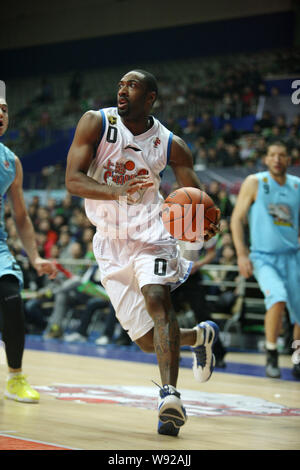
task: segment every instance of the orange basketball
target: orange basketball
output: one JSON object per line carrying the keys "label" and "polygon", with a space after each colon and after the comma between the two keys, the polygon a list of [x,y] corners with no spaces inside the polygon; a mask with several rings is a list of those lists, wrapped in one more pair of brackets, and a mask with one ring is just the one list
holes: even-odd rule
{"label": "orange basketball", "polygon": [[190,187],[183,187],[170,194],[165,200],[162,209],[162,220],[167,231],[175,238],[180,240],[192,242],[203,239],[204,234],[204,230],[208,228],[211,223],[217,223],[218,216],[217,209],[213,201],[207,193],[196,188]]}

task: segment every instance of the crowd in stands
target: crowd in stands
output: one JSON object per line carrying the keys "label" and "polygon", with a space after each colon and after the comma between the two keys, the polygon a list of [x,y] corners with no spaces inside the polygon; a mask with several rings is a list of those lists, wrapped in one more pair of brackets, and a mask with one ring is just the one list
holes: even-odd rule
{"label": "crowd in stands", "polygon": [[191,149],[194,157],[194,162],[196,169],[200,169],[222,167],[233,167],[246,166],[254,170],[260,170],[263,166],[262,159],[266,152],[267,147],[271,142],[282,141],[287,145],[289,154],[292,159],[292,165],[300,165],[300,113],[294,117],[292,122],[288,124],[284,115],[273,116],[269,111],[265,111],[260,119],[256,120],[251,131],[237,131],[231,122],[225,122],[223,128],[217,131],[214,127],[212,118],[208,113],[204,113],[200,119],[190,116],[187,119],[187,123],[185,127],[181,127],[178,122],[170,120],[167,124],[172,131],[184,139]]}
{"label": "crowd in stands", "polygon": [[[183,63],[181,70],[177,64],[176,74],[173,70],[174,63],[168,73],[165,67],[154,71],[159,82],[159,95],[154,106],[154,114],[168,126],[187,140],[192,149],[196,163],[206,166],[256,165],[267,143],[280,137],[288,143],[294,162],[300,163],[300,116],[296,117],[294,122],[287,122],[285,116],[268,113],[256,122],[251,132],[236,131],[229,122],[225,123],[222,129],[216,129],[212,118],[218,116],[226,121],[251,115],[256,115],[259,97],[276,96],[280,91],[275,87],[268,91],[264,80],[267,74],[297,73],[299,49],[290,49],[277,51],[259,52],[255,54],[226,56],[200,59],[189,68],[189,62]],[[116,73],[115,82],[108,88],[103,89],[100,80],[99,89],[90,90],[89,71],[84,73],[74,72],[64,84],[66,91],[60,98],[56,96],[51,78],[43,76],[39,87],[24,107],[15,112],[11,110],[11,132],[7,132],[7,144],[21,158],[29,153],[54,141],[65,126],[64,120],[67,116],[68,127],[75,127],[82,114],[87,110],[116,105],[116,84],[120,77]]]}
{"label": "crowd in stands", "polygon": [[[221,129],[215,129],[212,118],[208,113],[204,113],[201,118],[188,117],[184,126],[178,120],[170,119],[165,123],[170,130],[184,139],[192,151],[195,170],[201,170],[227,167],[246,168],[254,172],[264,169],[263,158],[270,143],[280,141],[286,143],[292,166],[300,166],[300,113],[288,124],[284,115],[273,116],[269,111],[265,111],[260,119],[256,120],[251,131],[237,131],[231,122],[225,122]],[[45,166],[37,178],[33,178],[35,189],[63,189],[65,169],[61,162],[54,165]]]}

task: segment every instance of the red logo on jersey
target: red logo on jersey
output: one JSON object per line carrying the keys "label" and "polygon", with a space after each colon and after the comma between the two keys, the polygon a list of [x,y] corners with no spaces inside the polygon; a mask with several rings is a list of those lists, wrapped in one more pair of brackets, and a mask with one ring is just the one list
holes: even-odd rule
{"label": "red logo on jersey", "polygon": [[137,170],[136,167],[135,162],[131,160],[123,161],[118,161],[113,164],[109,158],[104,166],[105,171],[104,176],[104,180],[106,184],[111,184],[112,182],[116,184],[121,185],[125,184],[129,180],[134,178],[137,176],[146,175],[150,172],[147,169],[143,168]]}
{"label": "red logo on jersey", "polygon": [[114,166],[110,159],[108,159],[103,168],[106,169],[110,169],[114,167]]}
{"label": "red logo on jersey", "polygon": [[159,144],[160,146],[161,140],[157,137],[154,142],[154,147],[157,148],[158,148]]}
{"label": "red logo on jersey", "polygon": [[127,162],[126,160],[125,166],[126,170],[130,171],[134,170],[135,166],[135,164],[132,160],[128,160]]}
{"label": "red logo on jersey", "polygon": [[6,159],[4,162],[4,165],[7,170],[9,167],[9,163]]}

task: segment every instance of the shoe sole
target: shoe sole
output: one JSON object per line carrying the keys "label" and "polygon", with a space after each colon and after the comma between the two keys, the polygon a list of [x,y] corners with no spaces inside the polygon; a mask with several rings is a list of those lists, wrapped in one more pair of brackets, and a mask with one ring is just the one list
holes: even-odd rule
{"label": "shoe sole", "polygon": [[167,408],[160,414],[159,418],[159,422],[158,433],[165,435],[177,436],[179,432],[180,427],[184,425],[186,420],[179,411],[173,408]]}
{"label": "shoe sole", "polygon": [[12,394],[10,394],[7,392],[5,392],[4,395],[5,398],[8,399],[19,402],[28,403],[39,403],[39,399],[25,398],[21,398],[16,395]]}

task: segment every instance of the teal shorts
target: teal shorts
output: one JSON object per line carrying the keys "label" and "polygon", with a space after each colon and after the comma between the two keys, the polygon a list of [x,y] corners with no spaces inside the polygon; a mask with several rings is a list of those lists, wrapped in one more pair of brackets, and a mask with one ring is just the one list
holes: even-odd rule
{"label": "teal shorts", "polygon": [[300,325],[300,251],[281,254],[271,254],[256,251],[251,253],[250,258],[252,262],[254,269],[253,273],[265,298],[265,305],[267,310],[273,305],[278,302],[285,302],[289,313],[290,319],[292,324],[296,323]]}
{"label": "teal shorts", "polygon": [[9,275],[14,275],[18,280],[20,285],[20,289],[24,288],[23,287],[23,283],[24,283],[22,270],[9,250],[7,244],[4,242],[0,240],[0,279],[2,276]]}

